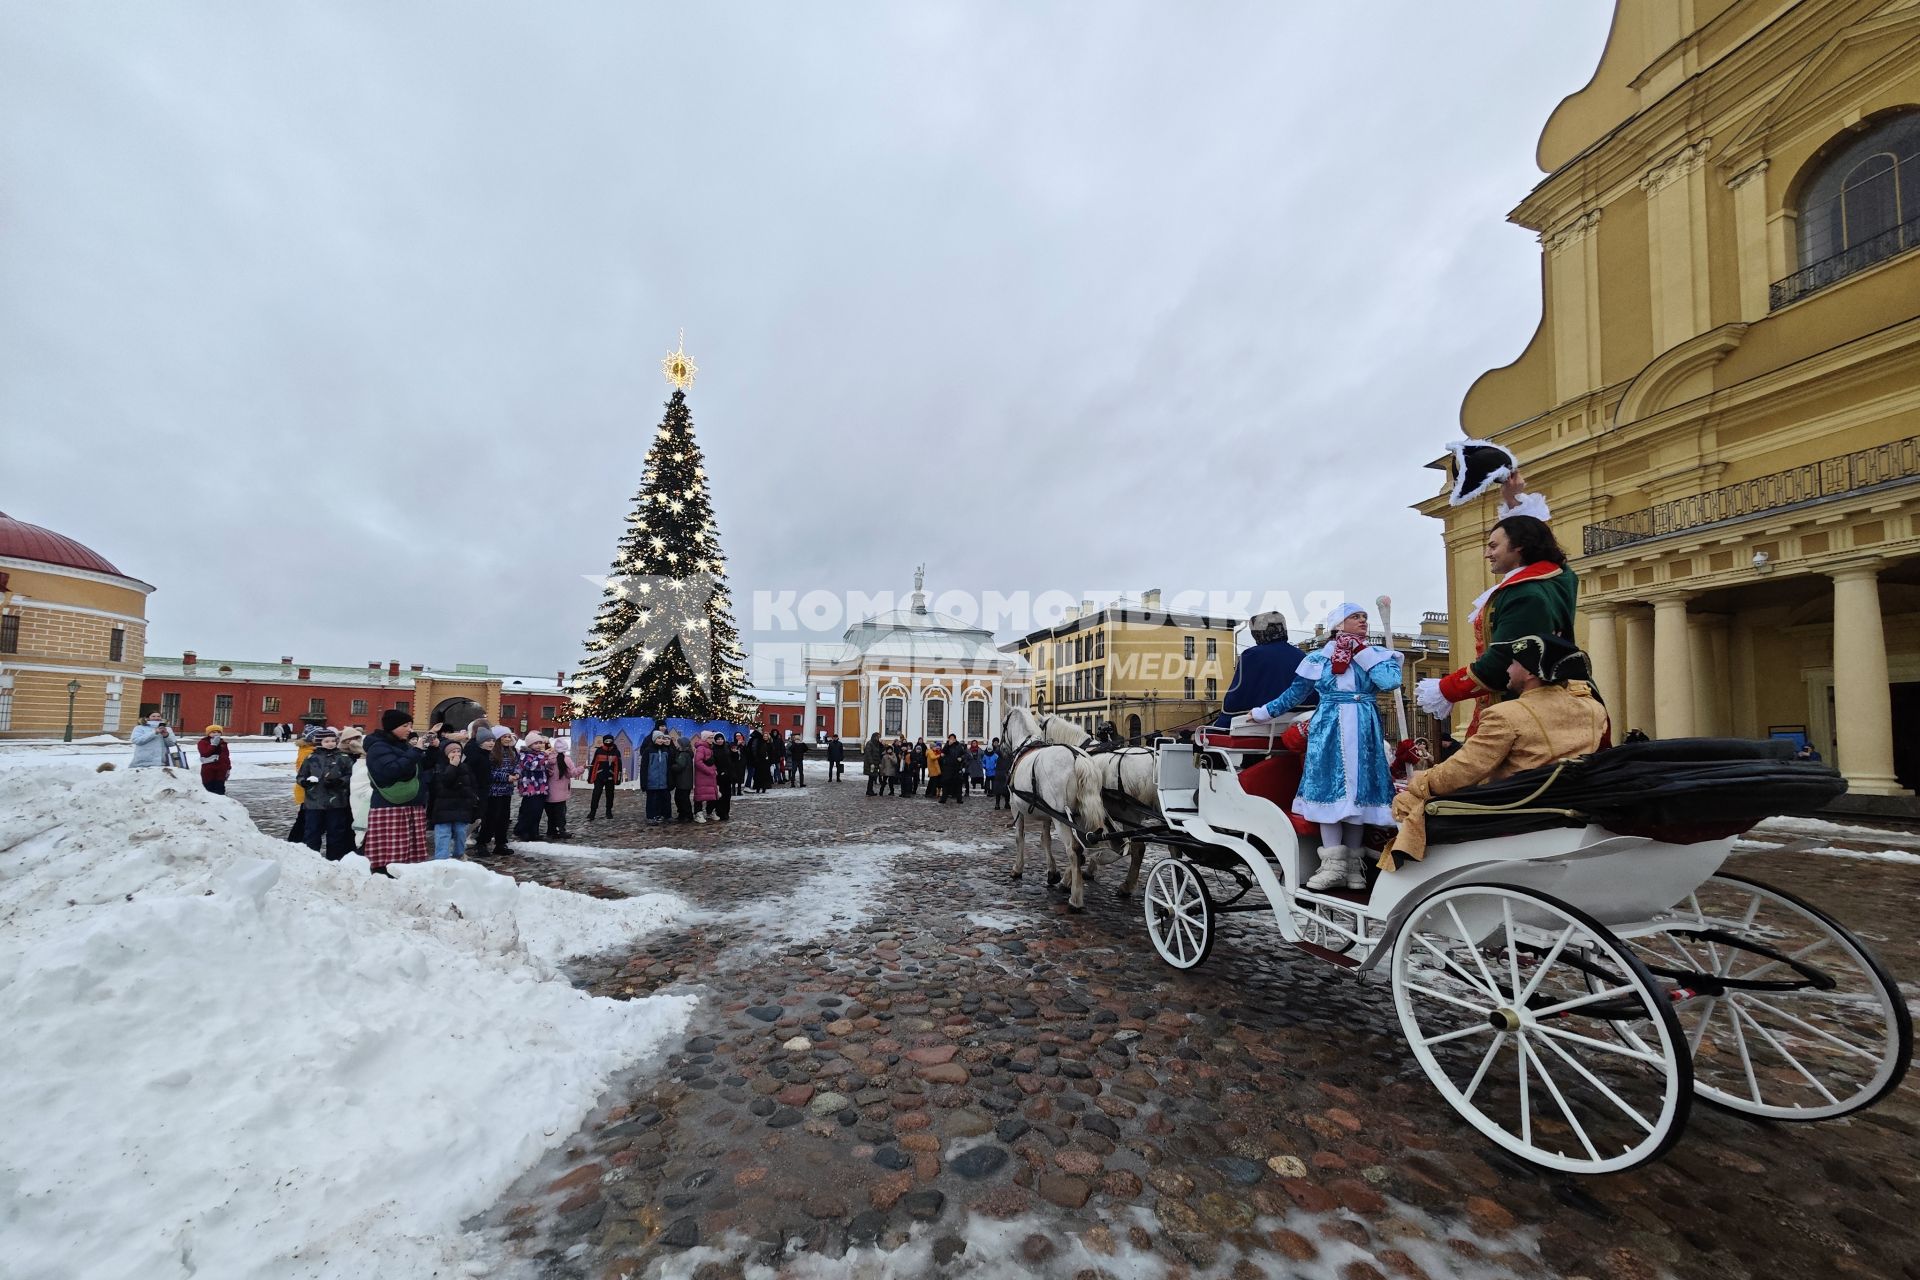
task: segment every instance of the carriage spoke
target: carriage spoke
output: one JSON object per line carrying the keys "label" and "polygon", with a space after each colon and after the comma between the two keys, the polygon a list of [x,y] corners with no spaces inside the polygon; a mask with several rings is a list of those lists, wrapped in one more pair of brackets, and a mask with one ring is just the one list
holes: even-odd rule
{"label": "carriage spoke", "polygon": [[1791,1054],[1769,1030],[1739,1006],[1738,1002],[1732,1002],[1731,1007],[1736,1019],[1744,1018],[1768,1043],[1783,1058],[1832,1105],[1839,1105],[1839,1099],[1795,1057]]}
{"label": "carriage spoke", "polygon": [[1756,996],[1750,995],[1744,998],[1748,1004],[1764,1009],[1808,1034],[1830,1043],[1836,1048],[1871,1062],[1879,1062],[1880,1055],[1844,1040]]}
{"label": "carriage spoke", "polygon": [[1409,982],[1406,987],[1411,990],[1456,1006],[1482,1017],[1489,1011],[1485,1005],[1477,1005],[1445,992],[1419,984]]}
{"label": "carriage spoke", "polygon": [[1483,987],[1481,983],[1469,975],[1460,965],[1423,935],[1415,933],[1414,938],[1444,964],[1472,989],[1480,992],[1491,999],[1500,999],[1500,994],[1496,987]]}
{"label": "carriage spoke", "polygon": [[[1722,976],[1736,976],[1739,981],[1754,981],[1762,975],[1787,963],[1785,959],[1772,959],[1743,974]],[[1835,941],[1831,936],[1826,936],[1791,954],[1790,959],[1794,961],[1800,961]]]}
{"label": "carriage spoke", "polygon": [[1741,1026],[1740,1011],[1737,1004],[1729,999],[1728,1006],[1732,1017],[1737,1049],[1748,1087],[1750,1099],[1757,1105],[1764,1105],[1744,1031]]}
{"label": "carriage spoke", "polygon": [[1470,1102],[1485,1077],[1499,1050],[1506,1041],[1510,1033],[1503,1030],[1498,1035],[1483,1057],[1464,1094],[1465,1101]]}
{"label": "carriage spoke", "polygon": [[1570,924],[1561,934],[1543,960],[1539,963],[1533,976],[1515,999],[1516,1005],[1524,1007],[1527,1001],[1537,990],[1550,968],[1578,927]]}
{"label": "carriage spoke", "polygon": [[1515,929],[1510,899],[1502,899],[1503,920],[1505,929],[1505,947],[1508,963],[1508,970],[1510,982],[1509,991],[1515,993],[1514,998],[1517,1004],[1521,984],[1519,970],[1518,950],[1515,944]]}
{"label": "carriage spoke", "polygon": [[1488,993],[1498,998],[1504,995],[1499,985],[1488,968],[1481,949],[1470,936],[1453,902],[1450,900],[1445,904],[1458,932],[1460,940],[1468,949],[1485,981]]}
{"label": "carriage spoke", "polygon": [[1689,1034],[1689,1050],[1696,1055],[1704,1039],[1708,1025],[1718,1012],[1723,1002],[1723,998],[1717,996],[1709,999],[1707,1006],[1699,1021]]}
{"label": "carriage spoke", "polygon": [[1589,1048],[1657,1065],[1664,1065],[1665,1059],[1659,1054],[1606,1042],[1555,1027],[1536,1025],[1533,1029],[1539,1033],[1559,1039],[1583,1045]]}
{"label": "carriage spoke", "polygon": [[1630,1105],[1575,1058],[1551,1039],[1542,1039],[1543,1043],[1571,1067],[1592,1087],[1614,1104],[1620,1111],[1631,1119],[1650,1135],[1655,1132],[1655,1126]]}
{"label": "carriage spoke", "polygon": [[1516,1035],[1520,1118],[1521,1122],[1521,1142],[1532,1146],[1531,1105],[1529,1086],[1528,1055],[1526,1051],[1526,1039],[1524,1033]]}
{"label": "carriage spoke", "polygon": [[1562,1114],[1573,1129],[1591,1159],[1598,1161],[1602,1159],[1598,1151],[1546,1070],[1544,1065],[1526,1037],[1522,1036],[1520,1040],[1521,1051],[1533,1062],[1536,1072],[1558,1106]]}
{"label": "carriage spoke", "polygon": [[1491,1023],[1478,1023],[1457,1030],[1422,1039],[1422,1043],[1430,1047],[1434,1045],[1444,1043],[1487,1032],[1493,1030]]}
{"label": "carriage spoke", "polygon": [[1635,994],[1635,987],[1614,987],[1591,992],[1550,1006],[1530,1011],[1535,1019],[1539,1019],[1561,1014],[1617,996]]}

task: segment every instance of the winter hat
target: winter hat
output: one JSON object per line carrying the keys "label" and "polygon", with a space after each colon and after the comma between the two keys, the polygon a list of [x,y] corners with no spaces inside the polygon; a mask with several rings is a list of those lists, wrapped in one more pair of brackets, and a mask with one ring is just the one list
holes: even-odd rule
{"label": "winter hat", "polygon": [[1472,500],[1505,479],[1518,469],[1517,458],[1503,446],[1481,441],[1465,440],[1451,443],[1446,446],[1454,461],[1454,481],[1450,496],[1450,505],[1459,506]]}
{"label": "winter hat", "polygon": [[1336,629],[1348,618],[1357,614],[1363,614],[1369,612],[1365,605],[1349,601],[1343,601],[1328,613],[1324,626],[1329,630]]}
{"label": "winter hat", "polygon": [[502,725],[493,727],[492,736],[495,741],[511,736],[512,731],[509,727]]}
{"label": "winter hat", "polygon": [[311,745],[317,745],[326,730],[324,726],[309,726],[301,735],[303,740]]}
{"label": "winter hat", "polygon": [[411,713],[394,708],[383,712],[381,718],[382,729],[391,734],[400,727],[412,723]]}
{"label": "winter hat", "polygon": [[216,724],[211,724],[206,727],[204,731],[207,736],[219,735],[224,733],[224,726]]}

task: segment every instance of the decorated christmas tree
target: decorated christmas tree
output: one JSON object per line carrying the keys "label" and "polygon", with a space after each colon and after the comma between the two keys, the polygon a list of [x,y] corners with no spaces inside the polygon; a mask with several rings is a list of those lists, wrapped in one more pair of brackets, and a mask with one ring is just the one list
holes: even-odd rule
{"label": "decorated christmas tree", "polygon": [[646,459],[642,481],[585,647],[587,653],[572,683],[574,715],[605,719],[629,716],[742,722],[755,710],[742,691],[742,653],[726,587],[725,564],[712,511],[703,457],[694,439],[685,393],[698,371],[682,345],[662,362],[674,390]]}

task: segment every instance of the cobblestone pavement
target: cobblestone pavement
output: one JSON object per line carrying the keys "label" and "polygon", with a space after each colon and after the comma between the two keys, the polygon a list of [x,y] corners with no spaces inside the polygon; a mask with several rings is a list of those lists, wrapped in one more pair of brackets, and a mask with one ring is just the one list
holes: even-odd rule
{"label": "cobblestone pavement", "polygon": [[[519,1184],[485,1223],[535,1275],[841,1275],[887,1254],[890,1274],[1181,1275],[1379,1277],[1920,1277],[1920,1225],[1913,1216],[1920,1095],[1911,1082],[1869,1113],[1820,1125],[1763,1125],[1699,1105],[1680,1144],[1661,1162],[1624,1174],[1570,1181],[1517,1163],[1469,1130],[1427,1083],[1404,1043],[1384,980],[1355,978],[1285,947],[1260,915],[1227,919],[1209,961],[1188,975],[1162,965],[1147,942],[1137,903],[1115,901],[1118,868],[1105,869],[1076,917],[1033,871],[1013,885],[1007,818],[977,796],[958,809],[915,798],[866,798],[859,780],[739,800],[730,824],[647,829],[626,794],[617,819],[586,824],[576,802],[574,841],[490,864],[513,876],[603,896],[665,889],[703,908],[686,927],[574,967],[581,987],[617,999],[676,989],[704,996],[681,1049],[614,1090],[588,1124]],[[1920,958],[1909,921],[1920,865],[1807,853],[1771,837],[1736,867],[1829,907],[1865,936],[1914,993]],[[281,792],[235,788],[270,830],[285,830]],[[1858,840],[1820,835],[1821,847],[1914,847],[1911,835]]]}

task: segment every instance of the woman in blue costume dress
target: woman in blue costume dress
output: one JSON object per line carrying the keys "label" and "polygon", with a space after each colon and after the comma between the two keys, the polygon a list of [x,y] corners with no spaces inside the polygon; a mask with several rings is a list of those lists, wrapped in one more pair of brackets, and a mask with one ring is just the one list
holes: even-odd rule
{"label": "woman in blue costume dress", "polygon": [[1348,601],[1338,606],[1326,619],[1333,638],[1299,664],[1293,684],[1278,697],[1249,713],[1255,721],[1267,721],[1299,705],[1309,694],[1318,693],[1319,705],[1309,724],[1304,770],[1292,811],[1320,825],[1321,833],[1320,868],[1304,887],[1365,889],[1364,825],[1392,825],[1393,785],[1376,695],[1401,687],[1403,659],[1393,650],[1367,643],[1368,614],[1363,606]]}

